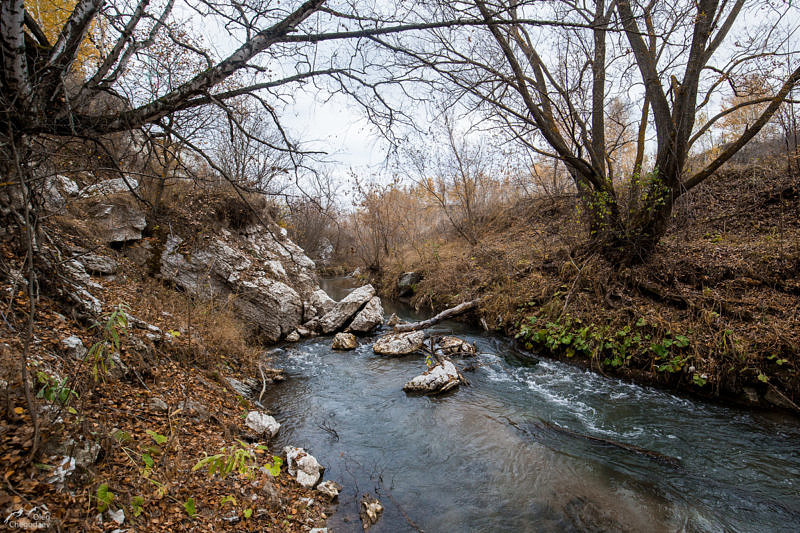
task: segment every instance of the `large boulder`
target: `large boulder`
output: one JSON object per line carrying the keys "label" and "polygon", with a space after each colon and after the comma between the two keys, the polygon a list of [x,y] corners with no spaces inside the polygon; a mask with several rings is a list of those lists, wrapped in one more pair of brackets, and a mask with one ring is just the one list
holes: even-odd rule
{"label": "large boulder", "polygon": [[82,197],[101,196],[127,192],[137,189],[139,185],[137,179],[131,176],[126,176],[124,179],[120,177],[101,181],[88,186],[81,190],[79,194]]}
{"label": "large boulder", "polygon": [[113,258],[102,255],[90,253],[77,256],[77,261],[81,263],[84,266],[85,270],[94,274],[111,275],[116,273],[118,266],[117,262]]}
{"label": "large boulder", "polygon": [[93,221],[99,237],[107,243],[114,244],[141,240],[142,232],[146,226],[146,221],[144,213],[134,207],[125,204],[97,203],[87,208],[87,213]]}
{"label": "large boulder", "polygon": [[375,296],[369,300],[369,301],[363,309],[358,313],[350,324],[346,330],[360,333],[366,333],[378,326],[383,322],[383,309],[380,298],[381,297]]}
{"label": "large boulder", "polygon": [[424,373],[412,379],[403,386],[403,390],[407,392],[416,392],[428,394],[434,394],[444,392],[458,386],[460,382],[460,378],[457,370],[454,364],[448,360],[443,361],[432,367]]}
{"label": "large boulder", "polygon": [[413,295],[416,289],[416,285],[422,280],[422,275],[417,272],[404,272],[399,278],[397,284],[398,293],[400,297]]}
{"label": "large boulder", "polygon": [[332,310],[325,314],[319,321],[319,328],[322,333],[327,334],[338,330],[344,327],[375,295],[375,289],[369,284],[354,290],[339,302],[335,306]]}
{"label": "large boulder", "polygon": [[67,177],[62,175],[58,175],[47,178],[42,191],[42,199],[44,209],[51,212],[57,212],[63,210],[70,198],[75,198],[78,194],[79,190],[74,181]]}
{"label": "large boulder", "polygon": [[[228,234],[213,238],[193,250],[183,249],[184,240],[172,234],[167,238],[161,258],[161,276],[191,293],[206,298],[223,298],[231,296],[238,315],[248,322],[254,335],[268,342],[275,342],[288,335],[301,324],[303,312],[302,292],[311,293],[318,288],[312,273],[304,271],[309,267],[301,263],[292,275],[287,274],[280,279],[275,279],[274,268],[268,273],[262,269],[264,263],[257,261],[267,255],[263,242],[262,254],[254,254],[246,245],[253,243],[239,243]],[[293,250],[294,255],[299,261],[302,251]],[[280,254],[276,250],[272,257]]]}
{"label": "large boulder", "polygon": [[324,290],[318,289],[310,294],[309,298],[304,304],[304,321],[306,322],[314,318],[323,316],[332,310],[336,305],[336,301],[331,298]]}
{"label": "large boulder", "polygon": [[284,450],[287,462],[287,469],[290,475],[295,478],[300,485],[306,488],[311,488],[315,486],[320,479],[324,469],[313,456],[309,454],[302,448],[298,448],[290,446],[286,446]]}
{"label": "large boulder", "polygon": [[412,353],[418,350],[423,346],[425,339],[425,335],[424,331],[412,331],[412,332],[388,334],[381,337],[373,344],[373,351],[378,354],[387,355],[404,355]]}

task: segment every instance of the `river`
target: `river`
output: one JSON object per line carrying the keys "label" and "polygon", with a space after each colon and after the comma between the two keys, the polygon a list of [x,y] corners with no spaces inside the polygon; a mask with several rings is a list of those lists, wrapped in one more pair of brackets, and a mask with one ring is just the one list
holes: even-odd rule
{"label": "river", "polygon": [[[583,531],[800,532],[800,421],[788,416],[723,407],[612,379],[545,358],[535,359],[516,350],[513,341],[447,321],[434,330],[454,334],[477,344],[480,354],[472,360],[455,360],[459,367],[478,362],[478,368],[465,374],[471,384],[439,397],[412,396],[402,392],[402,384],[425,369],[423,356],[387,357],[373,354],[370,337],[361,337],[359,349],[349,352],[331,351],[329,336],[307,340],[278,351],[273,364],[286,370],[290,379],[269,391],[264,400],[282,426],[276,445],[303,446],[326,467],[325,477],[344,485],[337,511],[328,523],[334,532],[361,531],[357,508],[361,493],[374,493],[386,507],[381,521],[369,531],[390,533],[423,530],[427,532]],[[579,435],[620,442],[676,458],[677,465]],[[350,281],[340,278],[325,281],[322,286],[337,300],[347,292]],[[419,319],[407,307],[384,304],[385,309],[407,319]]]}

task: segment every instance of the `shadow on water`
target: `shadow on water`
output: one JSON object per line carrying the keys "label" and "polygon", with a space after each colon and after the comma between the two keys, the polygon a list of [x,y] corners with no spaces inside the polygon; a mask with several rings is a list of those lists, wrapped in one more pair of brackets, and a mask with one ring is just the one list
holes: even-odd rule
{"label": "shadow on water", "polygon": [[[291,346],[276,356],[275,365],[286,369],[290,379],[268,392],[265,401],[283,425],[276,445],[305,446],[326,468],[325,476],[344,485],[337,513],[328,521],[332,531],[361,531],[357,504],[361,493],[376,493],[387,509],[373,532],[416,531],[412,524],[428,532],[475,531],[764,531],[797,531],[800,520],[800,426],[796,420],[691,401],[660,391],[610,379],[544,358],[538,361],[516,351],[511,341],[472,330],[460,323],[443,323],[435,329],[443,333],[453,332],[478,345],[478,358],[457,360],[459,366],[475,366],[468,376],[471,384],[441,397],[409,396],[401,391],[402,384],[425,368],[423,356],[381,357],[371,351],[372,337],[361,337],[359,348],[351,352],[333,352],[328,337],[312,339]],[[352,288],[350,279],[325,280],[323,287],[338,300]],[[386,310],[407,319],[425,318],[402,306],[385,305]]]}

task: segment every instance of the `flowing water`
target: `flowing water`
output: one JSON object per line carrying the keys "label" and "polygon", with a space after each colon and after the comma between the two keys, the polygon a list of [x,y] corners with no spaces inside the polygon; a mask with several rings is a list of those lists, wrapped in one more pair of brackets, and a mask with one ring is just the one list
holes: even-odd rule
{"label": "flowing water", "polygon": [[[439,397],[411,396],[400,390],[404,382],[425,370],[423,356],[387,357],[373,354],[370,337],[360,339],[361,347],[351,352],[332,352],[329,337],[308,340],[279,351],[274,364],[287,370],[290,379],[270,391],[264,402],[283,425],[276,444],[303,446],[326,467],[325,477],[344,485],[337,512],[328,523],[333,532],[361,531],[357,504],[362,493],[376,493],[386,509],[374,532],[551,531],[687,531],[800,532],[800,422],[794,418],[722,407],[611,379],[544,358],[537,360],[515,350],[513,342],[448,322],[434,328],[476,342],[480,353],[474,360],[456,360],[460,367],[479,362],[478,368],[465,374],[471,384]],[[631,445],[677,459],[675,464],[582,435]],[[336,299],[347,291],[346,279],[326,280],[324,287]],[[408,309],[384,307],[407,319],[417,319]]]}

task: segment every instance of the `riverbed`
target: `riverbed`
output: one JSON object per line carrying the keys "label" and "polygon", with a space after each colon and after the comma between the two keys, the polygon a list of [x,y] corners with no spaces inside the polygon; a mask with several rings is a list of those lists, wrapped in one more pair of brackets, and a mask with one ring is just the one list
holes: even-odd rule
{"label": "riverbed", "polygon": [[[282,425],[276,445],[303,446],[326,467],[325,477],[345,486],[329,526],[335,532],[361,531],[357,510],[361,493],[377,495],[386,509],[381,520],[370,532],[620,531],[795,532],[800,530],[800,421],[790,416],[724,407],[601,376],[559,362],[516,351],[513,341],[448,321],[434,328],[435,332],[455,334],[477,345],[479,356],[455,361],[459,367],[476,366],[464,374],[471,384],[439,397],[411,396],[401,390],[403,383],[425,370],[424,356],[387,357],[375,355],[370,347],[376,336],[362,337],[356,351],[337,352],[330,349],[330,337],[312,338],[277,351],[273,364],[286,370],[289,379],[265,394],[264,402]],[[337,300],[348,291],[349,279],[326,280],[323,287]],[[407,307],[384,304],[385,309],[409,320],[421,318]],[[675,459],[670,461],[635,451],[634,447]]]}

